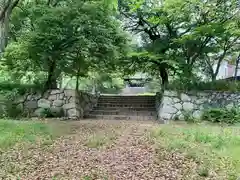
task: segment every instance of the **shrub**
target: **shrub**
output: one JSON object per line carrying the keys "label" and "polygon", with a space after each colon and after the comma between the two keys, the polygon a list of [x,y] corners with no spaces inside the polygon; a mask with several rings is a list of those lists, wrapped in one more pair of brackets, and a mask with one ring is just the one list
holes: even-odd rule
{"label": "shrub", "polygon": [[4,93],[4,92],[8,92],[10,94],[14,93],[15,95],[16,93],[22,95],[26,93],[27,92],[36,92],[41,91],[39,92],[43,91],[43,87],[42,84],[20,84],[4,82],[1,82],[0,85],[0,91]]}
{"label": "shrub", "polygon": [[26,109],[23,113],[23,109],[20,106],[13,103],[16,99],[16,98],[25,94],[28,92],[36,93],[37,92],[43,92],[43,90],[42,85],[38,84],[18,84],[6,82],[1,82],[0,85],[0,117],[8,117],[17,118],[23,116],[27,116],[33,112],[27,112]]}
{"label": "shrub", "polygon": [[216,80],[218,81],[210,82],[202,82],[198,81],[194,82],[190,82],[174,81],[168,85],[166,89],[171,90],[189,91],[195,90],[196,91],[210,90],[215,91],[225,91],[236,92],[240,91],[240,82],[231,81],[221,80]]}
{"label": "shrub", "polygon": [[2,102],[0,105],[1,106],[0,109],[0,117],[2,118],[9,117],[14,118],[18,118],[22,116],[23,114],[23,109],[19,106],[15,104],[11,103],[13,102],[7,101],[9,102]]}
{"label": "shrub", "polygon": [[184,121],[185,121],[189,123],[195,123],[196,121],[196,120],[193,116],[192,112],[190,111],[182,111],[182,113]]}
{"label": "shrub", "polygon": [[217,108],[213,109],[205,110],[202,115],[201,119],[204,120],[209,121],[215,123],[223,123],[232,124],[240,122],[240,110],[236,108],[226,109],[228,108]]}

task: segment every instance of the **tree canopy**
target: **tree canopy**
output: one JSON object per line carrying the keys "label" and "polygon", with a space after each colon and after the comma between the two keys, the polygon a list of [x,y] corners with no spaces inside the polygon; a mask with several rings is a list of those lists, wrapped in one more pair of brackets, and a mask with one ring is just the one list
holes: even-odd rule
{"label": "tree canopy", "polygon": [[[57,88],[57,81],[63,74],[71,76],[85,76],[89,70],[97,70],[107,68],[112,69],[115,61],[126,53],[128,48],[128,35],[120,27],[120,22],[114,16],[112,10],[105,6],[105,2],[99,1],[62,1],[57,4],[50,5],[45,3],[34,4],[34,7],[27,5],[23,5],[24,10],[28,12],[27,17],[23,16],[20,20],[24,27],[28,26],[13,42],[9,44],[5,50],[4,57],[4,64],[10,69],[20,76],[22,76],[18,73],[26,71],[43,72],[47,74],[46,88]],[[16,21],[15,27],[18,25]]]}
{"label": "tree canopy", "polygon": [[194,68],[198,68],[200,71],[199,64],[202,67],[206,57],[214,53],[219,63],[224,59],[225,55],[240,48],[235,48],[239,42],[239,22],[237,21],[239,18],[239,12],[238,5],[236,0],[228,1],[210,0],[212,1],[191,0],[187,1],[181,0],[168,0],[160,1],[152,0],[148,1],[144,0],[132,0],[128,1],[122,0],[120,3],[120,10],[123,17],[126,21],[125,25],[127,29],[142,36],[143,41],[140,52],[134,52],[130,60],[140,64],[144,63],[148,71],[159,73],[162,79],[162,85],[168,83],[169,73],[178,74],[178,77],[187,77],[188,79],[193,76]]}
{"label": "tree canopy", "polygon": [[[1,1],[0,22],[1,28],[0,35],[1,73],[9,75],[8,81],[14,81],[18,83],[25,81],[32,83],[44,84],[44,88],[56,88],[66,76],[70,78],[76,78],[76,88],[80,87],[79,81],[85,78],[92,78],[94,73],[98,75],[94,78],[110,82],[110,79],[102,78],[101,73],[106,73],[110,77],[114,74],[131,74],[137,72],[144,72],[161,79],[162,87],[166,86],[171,79],[178,80],[182,82],[193,82],[203,74],[215,81],[221,64],[225,60],[235,62],[239,56],[240,38],[239,6],[237,0],[224,1],[218,0],[187,0],[118,0],[40,0],[28,1],[8,0]],[[131,43],[135,37],[139,43]]]}

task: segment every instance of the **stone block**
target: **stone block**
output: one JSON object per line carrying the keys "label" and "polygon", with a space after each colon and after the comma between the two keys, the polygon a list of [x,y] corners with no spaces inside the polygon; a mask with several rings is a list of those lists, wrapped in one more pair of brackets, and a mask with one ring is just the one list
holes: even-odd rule
{"label": "stone block", "polygon": [[70,97],[78,97],[78,95],[77,91],[73,90],[64,90],[64,92],[65,96]]}
{"label": "stone block", "polygon": [[71,108],[76,108],[78,106],[74,103],[67,103],[69,104],[64,104],[63,107],[64,110],[73,109]]}
{"label": "stone block", "polygon": [[183,105],[183,110],[188,111],[193,109],[194,108],[194,104],[190,102],[184,102]]}
{"label": "stone block", "polygon": [[174,107],[179,110],[181,110],[183,108],[181,103],[177,103],[173,105],[175,106]]}
{"label": "stone block", "polygon": [[32,94],[28,94],[30,95],[27,95],[26,100],[30,101],[32,98]]}
{"label": "stone block", "polygon": [[173,91],[165,91],[163,96],[176,97],[178,97],[178,93]]}
{"label": "stone block", "polygon": [[203,104],[207,102],[208,102],[208,100],[204,98],[199,98],[201,99],[197,99],[196,102],[195,100],[196,104]]}
{"label": "stone block", "polygon": [[197,110],[193,112],[193,117],[197,119],[200,119],[202,114],[201,111]]}
{"label": "stone block", "polygon": [[50,110],[51,114],[55,117],[63,117],[64,115],[64,113],[63,108],[59,107],[51,107]]}
{"label": "stone block", "polygon": [[73,96],[69,98],[69,103],[74,103],[79,104],[80,102],[79,103],[79,98]]}
{"label": "stone block", "polygon": [[81,117],[80,111],[75,108],[71,109],[70,108],[67,112],[67,116],[70,117]]}
{"label": "stone block", "polygon": [[184,103],[185,102],[191,101],[191,98],[186,94],[182,93],[181,95],[181,99]]}
{"label": "stone block", "polygon": [[59,93],[57,99],[62,100],[64,99],[64,93],[60,93],[60,95]]}
{"label": "stone block", "polygon": [[34,111],[34,116],[41,117],[45,117],[46,115],[46,109],[43,108],[39,108]]}
{"label": "stone block", "polygon": [[173,99],[172,97],[164,97],[162,101],[165,105],[166,104],[170,105],[174,104]]}
{"label": "stone block", "polygon": [[174,103],[178,103],[182,101],[181,100],[177,98],[173,98],[172,100]]}
{"label": "stone block", "polygon": [[50,91],[49,90],[45,92],[44,91],[43,98],[44,99],[48,99],[49,95],[50,95]]}
{"label": "stone block", "polygon": [[57,95],[55,94],[53,95],[49,95],[48,99],[53,101],[57,99]]}
{"label": "stone block", "polygon": [[163,113],[168,113],[173,114],[177,112],[177,109],[173,106],[171,106],[164,104],[163,105],[160,109],[160,114]]}
{"label": "stone block", "polygon": [[173,115],[169,113],[163,112],[161,113],[160,114],[159,119],[162,120],[171,120]]}
{"label": "stone block", "polygon": [[57,89],[55,90],[51,90],[50,94],[53,95],[61,93],[61,90]]}
{"label": "stone block", "polygon": [[28,109],[36,109],[38,106],[37,101],[33,100],[34,101],[26,101],[25,103],[25,107]]}
{"label": "stone block", "polygon": [[41,94],[37,93],[35,94],[30,94],[27,96],[27,100],[39,100],[41,98]]}
{"label": "stone block", "polygon": [[38,106],[39,108],[43,108],[47,109],[51,107],[51,101],[44,99],[40,99],[38,102]]}
{"label": "stone block", "polygon": [[62,100],[54,100],[53,102],[53,106],[60,107],[63,105],[64,101]]}

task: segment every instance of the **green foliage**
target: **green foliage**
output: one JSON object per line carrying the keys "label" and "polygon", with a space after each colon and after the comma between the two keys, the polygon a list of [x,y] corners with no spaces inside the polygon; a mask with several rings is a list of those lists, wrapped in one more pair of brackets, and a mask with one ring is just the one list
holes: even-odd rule
{"label": "green foliage", "polygon": [[17,94],[22,95],[23,95],[28,92],[42,92],[43,88],[43,86],[39,84],[19,84],[15,83],[1,82],[0,85],[0,91],[2,95],[4,93],[6,97],[10,97],[12,95],[16,96]]}
{"label": "green foliage", "polygon": [[[89,72],[87,75],[87,77],[83,77],[79,78],[79,85],[78,89],[84,91],[89,92],[93,92],[94,89],[97,92],[105,93],[110,94],[119,93],[122,88],[124,87],[124,83],[121,77],[123,75],[122,74],[118,72],[114,73],[100,72]],[[77,88],[76,87],[76,78],[70,78],[72,79],[67,78],[69,79],[64,80],[63,87],[73,89]]]}
{"label": "green foliage", "polygon": [[196,121],[196,120],[193,116],[193,112],[192,111],[188,111],[184,110],[183,112],[182,110],[183,120],[189,123],[195,123]]}
{"label": "green foliage", "polygon": [[119,6],[123,16],[131,22],[126,23],[126,27],[135,33],[139,33],[142,37],[143,42],[140,48],[136,48],[137,53],[133,54],[133,58],[138,54],[141,56],[135,61],[130,58],[130,63],[134,62],[134,65],[139,68],[160,75],[163,81],[167,82],[168,78],[168,75],[180,76],[182,78],[192,79],[195,67],[199,73],[203,69],[212,68],[211,64],[206,67],[205,57],[214,54],[214,57],[210,63],[215,60],[221,61],[228,55],[240,48],[235,42],[239,39],[239,25],[236,20],[239,19],[238,12],[237,0],[225,1],[209,0],[205,1],[197,0],[191,0],[187,2],[183,0],[174,1],[170,0],[162,1],[152,0],[154,1],[138,0],[122,0]]}
{"label": "green foliage", "polygon": [[4,82],[0,83],[0,117],[3,118],[8,117],[15,118],[19,118],[23,116],[29,116],[29,113],[31,112],[23,111],[23,107],[19,104],[18,105],[14,103],[19,97],[26,95],[26,93],[41,93],[43,92],[41,84],[19,84],[13,83]]}
{"label": "green foliage", "polygon": [[211,82],[192,81],[191,83],[190,79],[188,83],[188,81],[182,81],[178,80],[180,81],[174,81],[168,84],[166,88],[167,89],[171,90],[188,91],[205,91],[203,90],[210,91],[224,91],[235,92],[239,92],[240,90],[240,84],[237,80],[236,82],[233,81],[219,80]]}
{"label": "green foliage", "polygon": [[201,119],[207,121],[209,121],[215,123],[223,123],[232,124],[239,123],[240,121],[240,110],[236,108],[226,109],[228,108],[215,108],[217,109],[213,109],[205,110],[202,115]]}
{"label": "green foliage", "polygon": [[21,118],[24,114],[23,109],[19,106],[18,106],[11,101],[6,101],[1,109],[0,113],[0,117],[3,118]]}
{"label": "green foliage", "polygon": [[[113,70],[117,60],[128,51],[128,35],[120,28],[120,23],[113,17],[116,10],[116,2],[106,3],[106,1],[96,1],[70,1],[66,3],[65,1],[60,1],[50,5],[42,1],[37,3],[33,2],[28,2],[21,4],[22,11],[16,10],[13,14],[12,20],[13,26],[11,29],[17,37],[17,41],[9,44],[5,51],[3,61],[4,66],[9,70],[11,69],[11,76],[18,77],[24,77],[26,72],[33,72],[33,76],[41,77],[41,73],[45,74],[44,84],[50,88],[55,86],[56,82],[60,77],[64,75],[81,77],[85,77],[89,71],[109,70]],[[20,20],[16,21],[17,16]]]}

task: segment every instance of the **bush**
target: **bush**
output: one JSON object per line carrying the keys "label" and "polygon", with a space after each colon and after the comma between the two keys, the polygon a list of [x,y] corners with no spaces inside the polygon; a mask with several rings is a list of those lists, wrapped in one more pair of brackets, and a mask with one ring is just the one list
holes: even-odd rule
{"label": "bush", "polygon": [[33,92],[31,93],[39,92],[43,92],[43,89],[40,84],[17,84],[5,82],[1,82],[0,85],[0,117],[8,117],[17,118],[23,116],[27,116],[33,112],[23,112],[23,110],[20,106],[13,103],[16,99],[16,98],[25,94],[28,92]]}
{"label": "bush", "polygon": [[18,118],[22,116],[23,114],[23,109],[22,109],[18,106],[16,104],[8,103],[6,105],[6,109],[5,113],[7,117]]}
{"label": "bush", "polygon": [[217,91],[225,91],[236,92],[240,91],[240,82],[221,80],[216,80],[218,81],[210,82],[202,82],[198,81],[194,82],[189,82],[175,81],[169,84],[166,88],[166,89],[171,90],[190,91],[202,91],[206,90]]}
{"label": "bush", "polygon": [[13,118],[18,118],[22,116],[23,114],[23,110],[18,106],[10,102],[6,102],[1,104],[0,103],[1,108],[0,106],[0,118],[10,117]]}
{"label": "bush", "polygon": [[1,82],[0,85],[0,90],[2,93],[7,92],[10,94],[11,94],[11,92],[17,93],[21,95],[25,94],[27,92],[32,92],[43,91],[43,85],[39,84],[20,84],[4,82]]}
{"label": "bush", "polygon": [[189,123],[195,123],[196,121],[196,120],[193,116],[192,112],[190,111],[182,111],[182,113],[184,121],[185,121]]}
{"label": "bush", "polygon": [[223,123],[232,124],[240,122],[240,110],[236,108],[226,109],[228,108],[217,108],[213,109],[205,110],[202,115],[201,119],[204,120],[209,121],[215,123]]}

